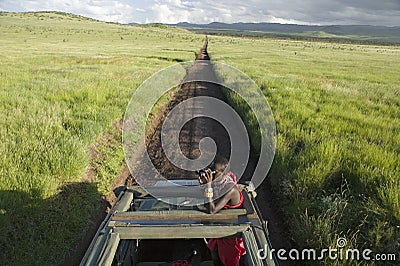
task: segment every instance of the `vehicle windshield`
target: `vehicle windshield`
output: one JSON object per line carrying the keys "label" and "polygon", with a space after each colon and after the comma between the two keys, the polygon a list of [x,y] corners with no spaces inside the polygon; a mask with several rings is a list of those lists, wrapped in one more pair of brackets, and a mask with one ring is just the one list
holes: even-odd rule
{"label": "vehicle windshield", "polygon": [[176,204],[167,203],[172,201],[172,200],[166,201],[159,200],[151,197],[147,197],[149,198],[143,198],[135,199],[134,203],[132,205],[131,210],[134,211],[150,211],[173,210],[196,210],[205,211],[206,209],[204,205],[192,205],[190,199],[183,198],[178,198],[174,199],[175,203],[176,201]]}
{"label": "vehicle windshield", "polygon": [[[173,196],[169,195],[162,198],[155,198],[149,195],[141,198],[135,198],[134,203],[131,208],[131,211],[150,211],[173,210],[196,210],[205,211],[204,200],[203,198],[199,198],[184,196],[180,196],[175,194]],[[161,195],[160,189],[162,189],[164,193],[169,194],[165,192],[170,188],[171,188],[171,184],[175,184],[172,187],[176,188],[176,185],[184,187],[194,187],[198,186],[198,180],[170,180],[168,181],[159,181],[151,188],[147,188],[147,190],[156,189]]]}

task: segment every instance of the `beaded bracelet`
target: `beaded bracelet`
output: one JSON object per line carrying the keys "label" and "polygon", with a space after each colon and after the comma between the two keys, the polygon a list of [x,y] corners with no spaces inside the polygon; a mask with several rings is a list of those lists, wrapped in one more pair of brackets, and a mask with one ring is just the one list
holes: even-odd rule
{"label": "beaded bracelet", "polygon": [[204,192],[205,190],[205,194],[207,192],[213,192],[213,188],[209,187],[205,188]]}
{"label": "beaded bracelet", "polygon": [[213,192],[205,192],[205,197],[210,198],[214,197],[213,196]]}
{"label": "beaded bracelet", "polygon": [[210,187],[206,188],[205,187],[204,193],[207,198],[212,198],[213,196],[213,188],[208,188]]}

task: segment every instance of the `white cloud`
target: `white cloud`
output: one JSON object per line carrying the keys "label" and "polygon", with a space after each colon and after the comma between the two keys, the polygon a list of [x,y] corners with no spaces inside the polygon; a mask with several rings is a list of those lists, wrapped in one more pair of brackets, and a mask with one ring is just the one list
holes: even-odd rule
{"label": "white cloud", "polygon": [[152,22],[172,23],[183,22],[188,22],[201,24],[215,21],[231,23],[236,22],[268,22],[310,24],[370,24],[377,25],[400,26],[400,0],[380,0],[378,4],[376,0],[295,0],[288,1],[276,0],[226,0],[222,1],[212,0],[82,0],[0,0],[0,10],[7,11],[32,11],[51,10],[68,12],[90,17],[101,20],[124,23],[131,22],[147,23]]}
{"label": "white cloud", "polygon": [[214,22],[216,21],[229,23],[241,21],[255,21],[255,17],[252,10],[251,11],[247,5],[237,1],[226,1],[222,3],[216,1],[206,0],[201,1],[169,0],[156,0],[152,6],[152,10],[154,14],[153,18],[153,22],[172,23],[183,22],[187,22],[200,24]]}
{"label": "white cloud", "polygon": [[193,7],[186,2],[183,3],[179,0],[168,0],[164,1],[157,1],[152,5],[151,9],[154,15],[151,22],[174,23],[185,21],[189,21],[191,16],[193,16]]}
{"label": "white cloud", "polygon": [[0,9],[8,11],[61,11],[71,13],[106,21],[125,23],[132,22],[136,9],[129,4],[123,3],[121,1],[93,0],[57,0],[39,1],[31,0],[27,1],[9,0],[2,0],[0,4]]}

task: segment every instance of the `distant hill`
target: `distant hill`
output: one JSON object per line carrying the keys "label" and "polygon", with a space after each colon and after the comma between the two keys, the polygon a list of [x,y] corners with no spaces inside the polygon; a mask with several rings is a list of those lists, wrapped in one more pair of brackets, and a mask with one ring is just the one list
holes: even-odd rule
{"label": "distant hill", "polygon": [[266,36],[287,37],[304,39],[305,38],[311,38],[332,40],[353,41],[377,43],[400,44],[400,27],[371,26],[367,25],[344,25],[314,26],[291,24],[267,23],[235,23],[231,24],[216,22],[208,24],[194,24],[183,22],[184,23],[172,24],[169,25],[185,28],[189,30],[201,33],[232,35],[259,36]]}

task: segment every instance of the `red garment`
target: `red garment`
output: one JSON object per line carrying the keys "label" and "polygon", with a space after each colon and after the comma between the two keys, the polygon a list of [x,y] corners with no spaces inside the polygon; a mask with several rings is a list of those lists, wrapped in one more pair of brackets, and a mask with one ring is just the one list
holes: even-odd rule
{"label": "red garment", "polygon": [[[246,252],[242,238],[215,238],[209,240],[207,246],[210,250],[218,252],[219,257],[222,263],[227,266],[239,266],[240,257],[246,254]],[[244,200],[242,192],[239,189],[240,197],[240,201],[237,205],[232,205],[226,204],[223,209],[230,209],[241,208]],[[232,172],[228,172],[227,175],[231,177],[236,185],[237,186],[236,176]]]}
{"label": "red garment", "polygon": [[220,259],[223,264],[227,266],[239,266],[240,257],[246,254],[246,250],[245,250],[242,238],[215,238],[209,240],[207,246],[211,251],[217,251]]}
{"label": "red garment", "polygon": [[[238,189],[240,196],[240,200],[238,204],[234,205],[230,205],[228,204],[224,205],[224,209],[232,209],[241,208],[244,200],[242,192]],[[237,188],[238,188],[237,184],[236,175],[231,172],[228,172],[227,175],[231,177]]]}

